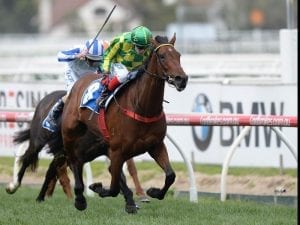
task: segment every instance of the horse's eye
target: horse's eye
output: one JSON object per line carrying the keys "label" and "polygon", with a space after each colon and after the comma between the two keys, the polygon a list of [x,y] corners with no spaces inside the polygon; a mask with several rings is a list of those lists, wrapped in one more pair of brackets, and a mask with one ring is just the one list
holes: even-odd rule
{"label": "horse's eye", "polygon": [[163,54],[161,55],[159,55],[160,60],[163,61],[165,60],[165,55]]}

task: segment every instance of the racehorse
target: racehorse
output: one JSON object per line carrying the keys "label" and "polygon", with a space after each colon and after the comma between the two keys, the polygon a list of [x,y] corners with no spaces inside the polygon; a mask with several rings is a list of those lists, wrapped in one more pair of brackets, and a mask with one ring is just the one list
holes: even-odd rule
{"label": "racehorse", "polygon": [[[30,166],[32,170],[35,170],[38,162],[38,154],[47,143],[49,147],[48,153],[54,156],[52,161],[50,164],[46,174],[45,179],[40,192],[36,200],[39,201],[44,201],[46,194],[50,195],[52,194],[58,177],[63,188],[68,198],[72,198],[72,191],[69,178],[67,172],[67,163],[63,147],[61,131],[53,133],[41,127],[42,122],[47,115],[49,110],[58,99],[65,95],[66,91],[55,91],[44,97],[38,104],[29,128],[23,131],[17,133],[17,134],[14,138],[14,143],[20,143],[29,140],[29,145],[24,154],[20,160],[21,166],[18,175],[17,184],[10,184],[5,190],[10,194],[14,194],[21,184],[26,169]],[[81,159],[80,162],[82,168],[85,162],[89,162],[102,155],[107,155],[107,150],[108,148],[106,144],[98,143],[94,134],[88,131],[87,133],[80,138],[80,141],[77,147],[77,157]],[[120,185],[126,202],[125,210],[129,213],[136,213],[137,211],[136,205],[133,199],[133,193],[127,186],[125,177],[122,173],[122,177],[120,181]],[[61,123],[61,117],[58,120],[59,128]]]}
{"label": "racehorse", "polygon": [[[66,160],[63,153],[63,144],[61,134],[58,132],[54,133],[46,131],[41,125],[41,123],[54,103],[60,98],[66,94],[66,91],[55,91],[44,97],[38,104],[29,128],[17,133],[14,138],[14,143],[19,144],[29,140],[29,144],[23,155],[19,158],[19,169],[16,183],[10,183],[6,188],[7,193],[11,194],[15,193],[20,186],[25,172],[28,167],[30,167],[32,171],[35,171],[37,166],[39,153],[47,143],[49,147],[49,151],[54,157],[46,173],[45,179],[40,192],[36,200],[39,202],[44,201],[46,195],[51,196],[53,192],[57,179],[58,178],[68,198],[72,198],[72,191],[69,178],[67,172]],[[60,124],[60,117],[59,122]]]}
{"label": "racehorse", "polygon": [[[99,114],[91,114],[91,110],[86,107],[80,107],[84,92],[92,82],[99,78],[94,74],[87,74],[76,81],[65,104],[63,113],[61,126],[64,145],[69,166],[71,167],[75,180],[74,192],[76,196],[74,205],[83,209],[86,205],[86,201],[83,195],[84,186],[82,180],[82,171],[78,165],[79,160],[76,156],[76,146],[79,142],[81,136],[88,130],[98,138],[98,142],[109,145],[109,157],[111,161],[109,169],[111,173],[111,182],[109,188],[104,188],[101,183],[97,183],[90,185],[90,189],[98,193],[100,197],[117,196],[120,191],[119,179],[120,180],[123,163],[127,160],[135,156],[148,152],[163,170],[166,176],[163,188],[151,188],[147,190],[147,194],[152,198],[163,199],[170,186],[174,183],[176,175],[170,164],[166,147],[163,141],[166,134],[166,120],[163,108],[163,104],[165,81],[180,91],[184,90],[187,84],[188,78],[181,66],[180,61],[180,54],[174,47],[176,38],[175,34],[169,42],[167,37],[157,36],[151,40],[152,49],[149,58],[138,70],[139,71],[135,79],[127,83],[126,88],[121,89],[122,94],[118,92],[106,109],[103,121],[101,120],[104,109],[100,110]],[[103,123],[106,123],[107,139],[103,139],[103,135],[99,128],[100,124],[103,128]]]}

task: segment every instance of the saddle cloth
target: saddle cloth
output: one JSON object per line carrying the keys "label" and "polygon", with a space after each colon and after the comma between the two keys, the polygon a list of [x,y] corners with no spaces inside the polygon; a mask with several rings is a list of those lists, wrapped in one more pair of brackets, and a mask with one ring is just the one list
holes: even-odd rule
{"label": "saddle cloth", "polygon": [[[100,107],[97,101],[99,98],[102,92],[103,87],[100,80],[95,80],[91,82],[91,83],[84,92],[81,99],[80,108],[88,108],[95,113],[99,114]],[[110,102],[116,94],[128,81],[122,84],[115,89],[114,92],[110,93],[105,103],[105,109],[106,109]]]}

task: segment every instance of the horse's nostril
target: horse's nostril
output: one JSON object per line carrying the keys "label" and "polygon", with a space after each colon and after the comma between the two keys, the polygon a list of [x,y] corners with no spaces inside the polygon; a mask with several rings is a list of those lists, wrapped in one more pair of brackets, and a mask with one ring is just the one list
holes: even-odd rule
{"label": "horse's nostril", "polygon": [[175,76],[175,81],[177,82],[179,82],[183,79],[179,76]]}

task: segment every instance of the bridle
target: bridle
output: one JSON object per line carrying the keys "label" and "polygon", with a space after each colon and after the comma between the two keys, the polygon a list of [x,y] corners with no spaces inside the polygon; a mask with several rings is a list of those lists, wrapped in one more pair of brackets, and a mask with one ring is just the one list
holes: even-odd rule
{"label": "bridle", "polygon": [[[118,102],[115,96],[114,97],[115,102],[124,114],[129,117],[140,122],[147,123],[151,123],[156,122],[164,118],[165,116],[164,112],[162,111],[156,116],[146,117],[136,113],[137,112],[132,111],[122,107]],[[151,72],[147,70],[146,66],[143,66],[142,71],[143,69],[145,73],[157,79],[169,82],[171,78],[171,76],[167,74],[165,70],[157,52],[159,49],[160,48],[164,46],[170,46],[175,47],[171,44],[167,43],[163,44],[161,44],[154,49],[152,50],[156,57],[159,65],[162,68],[163,72],[163,76]]]}
{"label": "bridle", "polygon": [[155,73],[153,73],[147,70],[145,67],[143,68],[146,74],[150,75],[156,78],[160,79],[164,81],[166,81],[170,84],[172,84],[174,77],[173,79],[171,75],[172,74],[168,75],[159,56],[157,52],[159,49],[160,48],[164,46],[172,46],[174,49],[174,45],[169,43],[164,43],[166,44],[161,44],[156,47],[156,48],[152,50],[154,55],[155,55],[159,65],[162,69],[163,73],[163,76],[159,75]]}
{"label": "bridle", "polygon": [[[141,68],[141,71],[143,71],[147,74],[155,78],[163,81],[167,81],[169,84],[174,85],[174,79],[176,79],[171,76],[172,75],[167,73],[162,61],[161,60],[157,52],[161,47],[166,46],[171,46],[174,48],[173,44],[168,43],[162,44],[161,44],[152,50],[152,54],[155,54],[158,64],[161,68],[163,72],[163,76],[156,73],[153,73],[148,70],[147,69],[146,65],[148,65],[149,61]],[[123,113],[127,116],[131,118],[140,122],[147,123],[151,123],[156,122],[166,117],[164,113],[163,110],[157,115],[156,116],[146,117],[136,113],[136,112],[127,109],[122,107],[118,102],[115,96],[114,95],[114,99],[116,103]],[[150,56],[148,60],[150,60]]]}

